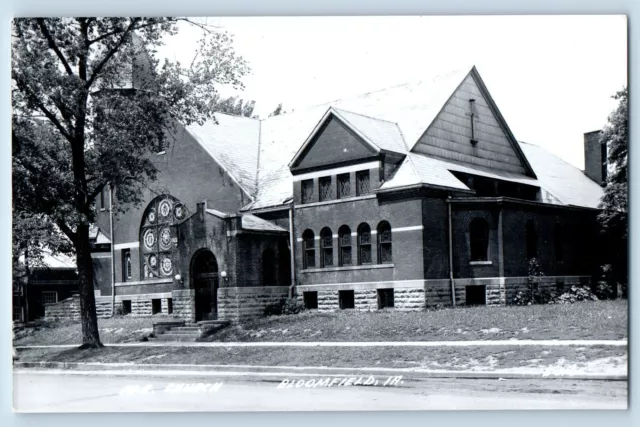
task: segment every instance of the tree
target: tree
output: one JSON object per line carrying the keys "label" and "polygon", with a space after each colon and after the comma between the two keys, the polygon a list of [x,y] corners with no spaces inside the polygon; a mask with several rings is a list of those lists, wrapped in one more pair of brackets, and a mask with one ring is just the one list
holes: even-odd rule
{"label": "tree", "polygon": [[253,118],[258,118],[253,113],[256,101],[245,101],[240,98],[234,96],[222,99],[218,95],[211,100],[211,107],[214,111],[241,116]]}
{"label": "tree", "polygon": [[607,252],[613,268],[613,277],[622,284],[626,284],[628,279],[627,268],[628,216],[628,89],[624,88],[612,97],[619,101],[617,108],[610,114],[607,125],[603,128],[600,138],[600,143],[607,146],[608,175],[600,205],[601,212],[598,219],[609,243]]}
{"label": "tree", "polygon": [[276,116],[277,116],[286,112],[283,109],[283,105],[284,104],[280,103],[273,112],[269,114],[269,117]]}
{"label": "tree", "polygon": [[[51,18],[43,19],[19,18],[12,22],[12,93],[14,145],[31,146],[34,155],[20,155],[21,167],[30,180],[15,191],[20,194],[19,211],[39,215],[62,232],[73,246],[78,268],[83,347],[101,347],[98,333],[88,227],[96,220],[95,199],[108,185],[115,189],[119,210],[140,203],[140,190],[158,174],[149,152],[168,145],[179,126],[215,119],[209,101],[220,84],[242,89],[241,78],[249,72],[248,64],[234,52],[232,37],[228,34],[182,18]],[[187,67],[166,60],[160,65],[155,48],[162,44],[162,37],[177,34],[180,21],[200,27],[203,31],[196,56]]]}

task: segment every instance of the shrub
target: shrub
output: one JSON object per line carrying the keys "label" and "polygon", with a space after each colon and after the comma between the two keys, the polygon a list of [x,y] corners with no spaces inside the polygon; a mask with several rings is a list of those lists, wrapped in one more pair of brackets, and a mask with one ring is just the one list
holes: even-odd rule
{"label": "shrub", "polygon": [[600,275],[596,279],[596,284],[593,288],[593,291],[599,299],[613,299],[617,297],[617,284],[614,279],[612,272],[611,264],[606,264],[600,267]]}
{"label": "shrub", "polygon": [[598,297],[593,293],[591,291],[588,286],[572,286],[570,290],[566,292],[561,295],[556,299],[555,303],[562,304],[573,303],[579,301],[597,301]]}
{"label": "shrub", "polygon": [[305,306],[295,298],[281,298],[278,302],[270,303],[265,306],[265,315],[270,316],[279,315],[283,315],[298,314],[305,310]]}

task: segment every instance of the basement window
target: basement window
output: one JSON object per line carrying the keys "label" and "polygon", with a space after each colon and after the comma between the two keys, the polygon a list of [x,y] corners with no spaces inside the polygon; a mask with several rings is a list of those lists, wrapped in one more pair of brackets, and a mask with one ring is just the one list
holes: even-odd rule
{"label": "basement window", "polygon": [[304,304],[306,309],[318,309],[318,292],[316,291],[312,291],[308,292],[303,292],[303,296]]}
{"label": "basement window", "polygon": [[173,312],[173,307],[172,298],[168,298],[167,301],[168,314],[172,314]]}
{"label": "basement window", "polygon": [[486,305],[486,285],[472,285],[470,286],[466,286],[466,306],[481,305]]}
{"label": "basement window", "polygon": [[347,290],[343,291],[339,291],[339,303],[340,309],[354,309],[355,305],[354,291],[352,290]]}
{"label": "basement window", "polygon": [[394,306],[394,289],[391,288],[387,289],[377,289],[378,303],[378,309],[393,308]]}
{"label": "basement window", "polygon": [[156,315],[155,314],[161,313],[162,309],[160,308],[162,307],[161,303],[161,299],[152,299],[152,315]]}
{"label": "basement window", "polygon": [[132,305],[131,300],[123,300],[122,303],[122,311],[123,315],[126,315],[131,313],[132,311]]}

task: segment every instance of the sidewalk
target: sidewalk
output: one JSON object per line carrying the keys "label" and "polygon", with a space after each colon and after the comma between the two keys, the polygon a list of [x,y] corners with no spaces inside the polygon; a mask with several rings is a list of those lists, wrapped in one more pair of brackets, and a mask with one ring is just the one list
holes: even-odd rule
{"label": "sidewalk", "polygon": [[233,365],[154,364],[116,363],[75,362],[14,362],[14,374],[28,371],[56,375],[92,375],[182,377],[188,376],[207,377],[223,377],[227,379],[237,379],[251,381],[281,381],[287,378],[289,382],[328,376],[340,378],[351,377],[386,377],[399,376],[408,380],[417,380],[433,378],[488,379],[504,380],[511,379],[557,379],[627,381],[626,371],[615,373],[587,372],[575,372],[547,367],[533,368],[518,368],[491,370],[441,370],[410,368],[384,368],[368,367],[354,368],[275,366]]}
{"label": "sidewalk", "polygon": [[[623,340],[493,340],[471,341],[410,341],[404,342],[400,341],[392,342],[145,342],[125,343],[103,344],[108,347],[469,347],[476,346],[480,347],[489,346],[579,346],[583,347],[596,346],[612,346],[619,347],[628,345],[628,340]],[[80,344],[67,344],[65,345],[35,345],[15,346],[14,349],[60,348],[75,348]]]}

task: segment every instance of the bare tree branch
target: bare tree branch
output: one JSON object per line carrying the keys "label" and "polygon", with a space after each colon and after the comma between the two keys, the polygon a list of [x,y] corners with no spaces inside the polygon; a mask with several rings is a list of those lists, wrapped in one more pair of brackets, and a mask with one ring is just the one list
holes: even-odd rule
{"label": "bare tree branch", "polygon": [[73,72],[68,62],[58,47],[48,29],[43,18],[38,18],[36,20],[40,29],[44,36],[48,40],[49,46],[55,53],[60,60],[66,71],[68,75],[73,75]]}

